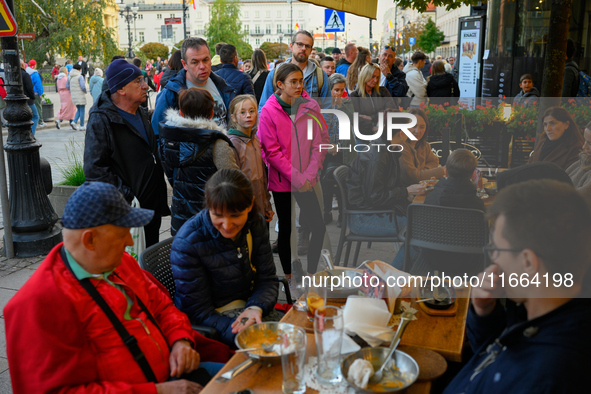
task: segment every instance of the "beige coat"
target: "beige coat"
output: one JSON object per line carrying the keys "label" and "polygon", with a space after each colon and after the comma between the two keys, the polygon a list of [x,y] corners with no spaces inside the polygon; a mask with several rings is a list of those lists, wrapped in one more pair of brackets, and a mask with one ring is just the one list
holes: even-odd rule
{"label": "beige coat", "polygon": [[407,141],[402,143],[403,147],[402,155],[399,160],[401,165],[402,179],[404,185],[418,184],[422,180],[427,180],[433,177],[439,178],[443,177],[444,173],[443,167],[439,167],[439,160],[435,154],[431,150],[430,144],[425,141],[417,144],[414,149]]}
{"label": "beige coat", "polygon": [[263,164],[260,143],[256,134],[251,138],[239,135],[232,135],[236,130],[232,129],[228,132],[228,136],[234,146],[235,150],[236,162],[251,182],[253,187],[255,202],[259,213],[267,218],[267,212],[272,210],[270,199],[271,197],[267,188],[268,182],[268,178],[266,170]]}
{"label": "beige coat", "polygon": [[[71,94],[72,101],[74,105],[87,105],[86,96],[86,92],[82,90],[79,82],[79,78],[81,75],[79,70],[74,69],[68,74],[69,87]],[[86,85],[84,81],[85,88],[86,90]]]}

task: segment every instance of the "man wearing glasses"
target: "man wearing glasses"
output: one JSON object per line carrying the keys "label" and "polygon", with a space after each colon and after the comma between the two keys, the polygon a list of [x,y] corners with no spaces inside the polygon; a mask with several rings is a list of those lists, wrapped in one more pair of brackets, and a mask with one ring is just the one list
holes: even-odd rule
{"label": "man wearing glasses", "polygon": [[395,49],[389,46],[385,46],[379,56],[379,62],[381,73],[380,86],[386,87],[390,93],[392,97],[405,97],[409,88],[406,82],[406,74],[396,67],[393,67],[396,56]]}
{"label": "man wearing glasses", "polygon": [[[313,36],[307,31],[301,30],[294,35],[290,44],[290,49],[292,53],[292,57],[286,59],[286,62],[280,64],[277,68],[286,63],[294,63],[302,69],[304,76],[304,91],[311,97],[315,98],[317,97],[322,98],[322,107],[328,107],[332,101],[328,87],[328,78],[325,72],[320,68],[316,62],[309,59],[311,53],[313,49],[314,41]],[[275,73],[275,69],[268,74],[259,104],[259,113],[266,102],[276,89],[276,85],[274,77]]]}
{"label": "man wearing glasses", "polygon": [[588,390],[584,377],[588,373],[589,355],[591,348],[591,301],[584,297],[583,279],[590,265],[591,253],[591,214],[587,204],[571,185],[552,180],[537,180],[516,184],[503,190],[489,210],[489,218],[496,220],[490,243],[485,249],[493,263],[479,276],[485,280],[481,286],[472,288],[472,299],[467,321],[467,333],[475,355],[464,367],[446,389],[444,393],[580,393]]}

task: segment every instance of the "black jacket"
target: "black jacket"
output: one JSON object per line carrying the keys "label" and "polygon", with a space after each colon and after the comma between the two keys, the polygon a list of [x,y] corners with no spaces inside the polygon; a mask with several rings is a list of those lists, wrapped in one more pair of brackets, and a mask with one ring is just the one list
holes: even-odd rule
{"label": "black jacket", "polygon": [[270,71],[266,70],[261,72],[261,73],[255,82],[254,79],[256,77],[256,73],[254,69],[248,72],[248,74],[251,78],[253,80],[255,96],[257,100],[257,103],[259,103],[265,84],[268,75]]}
{"label": "black jacket", "polygon": [[[451,105],[457,104],[458,100],[449,98],[456,98],[460,97],[460,89],[452,74],[448,73],[434,75],[432,74],[427,85],[427,93],[431,103],[443,105],[446,101]],[[432,99],[434,98],[441,98],[439,99]]]}
{"label": "black jacket", "polygon": [[[450,207],[474,209],[485,211],[484,202],[476,194],[476,186],[468,179],[450,178],[441,178],[431,193],[426,196],[424,204]],[[483,266],[484,257],[482,253],[476,254],[468,254],[439,251],[428,249],[421,249],[418,259],[423,259],[422,263],[426,262],[428,269],[424,272],[429,272],[429,270],[437,270],[452,274],[462,275],[463,273],[476,274],[482,270]],[[421,275],[422,271],[410,270],[414,273]],[[418,262],[415,266],[420,266]]]}
{"label": "black jacket", "polygon": [[162,92],[169,80],[175,76],[178,72],[178,70],[173,70],[167,67],[163,74],[160,81],[160,88]]}
{"label": "black jacket", "polygon": [[171,232],[174,236],[186,221],[202,210],[205,201],[204,190],[206,181],[218,170],[214,163],[213,149],[218,138],[226,141],[229,145],[233,146],[229,139],[213,121],[194,119],[194,127],[183,127],[162,122],[159,126],[160,133],[159,144],[160,157],[168,180],[173,189],[172,204]]}
{"label": "black jacket", "polygon": [[90,111],[85,140],[84,163],[84,172],[87,180],[105,182],[115,185],[124,195],[127,201],[131,202],[134,196],[138,198],[142,208],[155,210],[157,215],[165,216],[170,214],[167,202],[167,191],[162,167],[158,154],[157,143],[148,116],[143,108],[138,109],[150,142],[149,144],[131,124],[124,120],[113,103],[109,91],[102,93],[97,102]]}
{"label": "black jacket", "polygon": [[[371,100],[368,96],[362,97],[357,90],[350,93],[354,105],[355,111],[361,115],[371,116],[373,120],[368,120],[361,117],[358,118],[359,130],[362,134],[368,135],[375,134],[372,130],[373,126],[377,126],[379,121],[378,117],[380,112],[383,112],[388,109],[398,108],[398,105],[391,96],[390,93],[386,87],[379,87],[379,95],[372,91]],[[360,140],[356,143],[368,143],[368,141],[362,141]]]}
{"label": "black jacket", "polygon": [[27,104],[32,105],[34,105],[35,101],[35,95],[31,77],[30,76],[25,70],[21,68],[21,74],[23,85],[23,89],[24,95],[28,97]]}
{"label": "black jacket", "polygon": [[392,97],[406,97],[409,87],[406,81],[406,74],[393,65],[390,73],[386,77],[386,82],[385,86],[388,90]]}
{"label": "black jacket", "polygon": [[[374,148],[368,152],[358,153],[350,166],[350,171],[346,180],[346,186],[348,190],[348,201],[353,209],[373,209],[378,210],[383,209],[387,210],[399,207],[399,214],[405,215],[405,208],[408,204],[408,192],[401,182],[399,163],[399,153],[392,153],[383,148],[379,152]],[[384,143],[382,140],[374,143]]]}
{"label": "black jacket", "polygon": [[563,83],[562,97],[576,97],[578,92],[580,80],[580,70],[578,64],[571,59],[567,59],[565,66],[565,72],[564,76]]}
{"label": "black jacket", "polygon": [[[235,240],[224,238],[213,225],[208,210],[205,209],[187,221],[177,234],[172,245],[171,258],[172,271],[176,286],[174,301],[177,307],[187,315],[192,323],[212,327],[221,333],[223,343],[233,345],[235,336],[232,332],[231,324],[234,320],[219,313],[214,310],[236,300],[246,300],[246,307],[254,306],[262,308],[264,317],[272,311],[277,301],[278,285],[269,238],[268,227],[262,216],[251,211],[244,227]],[[252,249],[249,256],[247,235],[250,230],[252,238]]]}
{"label": "black jacket", "polygon": [[81,75],[85,77],[88,73],[88,67],[87,62],[83,61],[79,62],[77,62],[77,64],[80,63],[81,67],[81,72],[80,70]]}

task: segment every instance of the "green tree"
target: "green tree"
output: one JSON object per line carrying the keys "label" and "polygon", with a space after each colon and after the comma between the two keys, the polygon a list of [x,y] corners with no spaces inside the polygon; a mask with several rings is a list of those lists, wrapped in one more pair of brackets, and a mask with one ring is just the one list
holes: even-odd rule
{"label": "green tree", "polygon": [[237,49],[241,57],[249,59],[252,54],[252,47],[244,41],[244,34],[240,20],[240,5],[237,1],[229,0],[215,0],[210,9],[211,20],[205,27],[205,36],[210,47],[211,55],[215,55],[214,47],[216,43],[223,42],[234,45]]}
{"label": "green tree", "polygon": [[335,47],[327,47],[324,51],[324,53],[328,54],[326,55],[331,55],[334,48]]}
{"label": "green tree", "polygon": [[140,50],[146,57],[146,59],[155,59],[159,56],[162,58],[168,58],[169,49],[166,45],[155,42],[151,42],[153,43],[148,43],[142,46]]}
{"label": "green tree", "polygon": [[36,38],[32,40],[24,40],[24,48],[27,59],[35,58],[40,64],[44,62],[52,63],[58,53],[75,61],[79,55],[105,62],[120,51],[114,39],[114,29],[105,27],[103,20],[104,11],[109,6],[115,6],[113,0],[94,0],[90,1],[70,0],[14,0],[15,12],[20,32],[35,32]]}
{"label": "green tree", "polygon": [[442,31],[438,29],[435,23],[430,17],[424,27],[423,32],[418,36],[417,41],[417,45],[427,53],[433,52],[441,43],[444,39],[445,35]]}
{"label": "green tree", "polygon": [[[276,59],[280,57],[281,55],[285,56],[288,52],[288,48],[287,44],[264,42],[259,48],[264,51],[266,56],[268,60]],[[282,51],[281,49],[282,46]]]}

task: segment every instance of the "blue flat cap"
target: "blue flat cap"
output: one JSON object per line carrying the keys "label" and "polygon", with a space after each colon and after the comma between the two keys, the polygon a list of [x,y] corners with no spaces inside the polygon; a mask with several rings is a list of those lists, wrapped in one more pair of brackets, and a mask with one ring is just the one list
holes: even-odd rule
{"label": "blue flat cap", "polygon": [[146,225],[151,221],[154,214],[153,210],[138,208],[132,208],[127,202],[122,194],[111,184],[100,182],[86,182],[76,190],[69,199],[66,204],[62,218],[63,227],[69,229],[82,229],[96,227],[107,224],[110,224],[121,227],[141,227]]}

